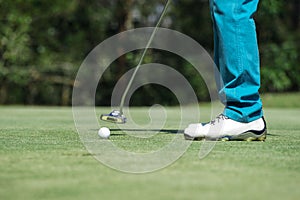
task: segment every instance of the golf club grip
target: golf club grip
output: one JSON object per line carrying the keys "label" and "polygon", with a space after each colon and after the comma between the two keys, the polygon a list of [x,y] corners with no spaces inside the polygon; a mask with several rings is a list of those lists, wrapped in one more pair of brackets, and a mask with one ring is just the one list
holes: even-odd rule
{"label": "golf club grip", "polygon": [[129,82],[126,87],[124,92],[121,98],[120,108],[120,112],[123,113],[123,108],[125,100],[126,97],[129,90],[136,75],[136,74],[140,67],[147,51],[151,43],[152,42],[156,32],[157,32],[158,27],[161,23],[164,16],[171,1],[172,0],[167,0],[167,1],[162,12],[156,25],[151,35],[143,52],[141,57],[140,58],[139,62],[134,71],[131,77]]}

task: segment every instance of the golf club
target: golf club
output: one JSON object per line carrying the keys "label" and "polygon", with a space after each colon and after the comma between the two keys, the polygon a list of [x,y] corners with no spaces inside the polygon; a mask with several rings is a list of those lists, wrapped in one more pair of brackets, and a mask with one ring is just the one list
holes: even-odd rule
{"label": "golf club", "polygon": [[122,95],[120,104],[119,108],[119,112],[118,110],[113,110],[111,113],[107,114],[102,114],[100,117],[101,120],[109,122],[118,123],[126,123],[126,118],[123,114],[123,108],[125,100],[126,97],[129,90],[136,75],[136,74],[140,67],[143,61],[145,55],[151,43],[152,42],[156,32],[161,23],[164,16],[171,1],[172,0],[167,0],[165,4],[164,8],[151,35],[143,52],[136,67],[124,92]]}

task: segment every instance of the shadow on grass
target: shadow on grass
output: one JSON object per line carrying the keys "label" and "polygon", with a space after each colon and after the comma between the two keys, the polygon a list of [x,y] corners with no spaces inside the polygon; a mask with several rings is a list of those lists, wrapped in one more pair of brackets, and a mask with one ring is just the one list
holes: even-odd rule
{"label": "shadow on grass", "polygon": [[111,129],[109,130],[113,132],[116,131],[124,131],[139,132],[146,132],[144,131],[151,132],[159,132],[171,134],[180,134],[184,133],[184,130],[168,129]]}

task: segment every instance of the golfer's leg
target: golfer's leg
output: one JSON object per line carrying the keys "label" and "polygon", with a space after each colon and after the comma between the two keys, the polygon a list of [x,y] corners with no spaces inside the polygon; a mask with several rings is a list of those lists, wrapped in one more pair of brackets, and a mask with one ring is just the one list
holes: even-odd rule
{"label": "golfer's leg", "polygon": [[[218,66],[219,66],[219,59],[216,58],[219,58],[219,48],[220,50],[219,44],[219,40],[217,32],[217,28],[215,23],[213,23],[214,43],[214,60],[217,67],[217,69],[215,69],[215,78],[219,91],[223,86],[222,77],[220,77],[220,74]],[[210,11],[212,19],[214,18],[214,5],[213,7],[214,1],[211,0],[210,3]],[[224,97],[221,97],[220,95],[221,100],[223,98],[224,100]],[[223,100],[220,101],[224,102],[223,101]]]}
{"label": "golfer's leg", "polygon": [[225,115],[234,120],[242,122],[248,122],[253,121],[259,118],[263,115],[262,110],[262,104],[259,96],[260,80],[260,72],[259,57],[257,41],[255,24],[252,17],[256,10],[259,0],[211,0],[212,15],[217,42],[217,46],[215,46],[215,59],[223,80],[223,85],[220,86],[220,90],[219,92],[221,97],[226,96],[222,101],[226,105],[224,112]]}

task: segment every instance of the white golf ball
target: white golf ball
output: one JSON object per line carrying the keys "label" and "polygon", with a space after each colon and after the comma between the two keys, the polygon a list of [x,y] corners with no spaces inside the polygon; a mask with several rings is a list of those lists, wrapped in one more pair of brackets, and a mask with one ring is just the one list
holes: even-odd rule
{"label": "white golf ball", "polygon": [[98,134],[101,138],[108,139],[110,135],[110,132],[109,128],[105,127],[103,127],[99,129]]}

